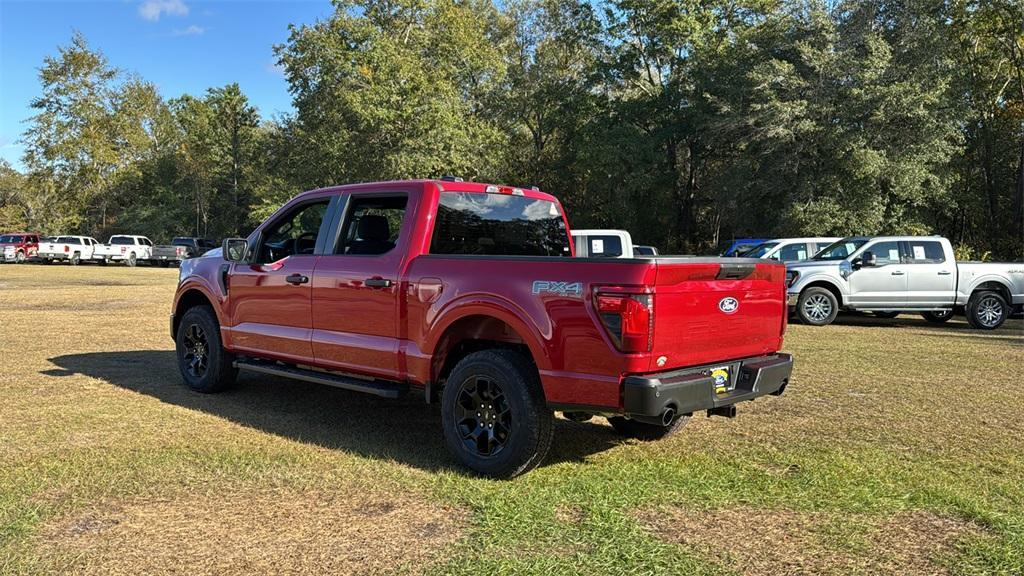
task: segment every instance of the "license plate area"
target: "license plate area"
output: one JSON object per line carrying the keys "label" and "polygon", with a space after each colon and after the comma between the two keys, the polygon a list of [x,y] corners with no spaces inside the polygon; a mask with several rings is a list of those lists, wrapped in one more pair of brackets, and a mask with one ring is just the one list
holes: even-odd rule
{"label": "license plate area", "polygon": [[712,379],[714,390],[716,395],[727,394],[735,389],[736,385],[737,365],[733,364],[711,367],[707,372]]}

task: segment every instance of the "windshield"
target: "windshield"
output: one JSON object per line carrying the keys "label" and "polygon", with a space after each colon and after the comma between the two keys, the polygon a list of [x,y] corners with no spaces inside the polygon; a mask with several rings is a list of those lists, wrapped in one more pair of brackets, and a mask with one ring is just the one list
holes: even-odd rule
{"label": "windshield", "polygon": [[844,260],[866,243],[868,239],[843,239],[832,244],[813,256],[812,260]]}
{"label": "windshield", "polygon": [[751,250],[743,254],[745,257],[756,258],[760,258],[764,256],[780,243],[776,242],[765,242],[755,247]]}
{"label": "windshield", "polygon": [[430,253],[438,254],[514,255],[529,256],[571,256],[568,232],[561,212],[557,204],[552,201],[511,195],[485,193],[443,192],[440,196]]}
{"label": "windshield", "polygon": [[22,236],[12,235],[5,235],[0,237],[0,243],[7,244],[13,244],[22,242]]}

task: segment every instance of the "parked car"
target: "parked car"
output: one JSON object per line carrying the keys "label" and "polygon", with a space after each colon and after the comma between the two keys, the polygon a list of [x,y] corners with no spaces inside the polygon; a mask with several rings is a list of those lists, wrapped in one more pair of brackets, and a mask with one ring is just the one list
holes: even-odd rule
{"label": "parked car", "polygon": [[105,262],[114,262],[121,261],[130,266],[135,266],[140,262],[146,262],[151,261],[153,244],[147,237],[135,235],[112,235],[106,244],[100,244],[95,247],[95,256]]}
{"label": "parked car", "polygon": [[[222,257],[203,257],[183,261],[169,323],[184,384],[199,392],[217,392],[233,384],[237,370],[304,380],[389,397],[420,389],[428,403],[440,399],[443,431],[449,450],[465,465],[482,474],[508,478],[537,466],[547,451],[553,435],[553,410],[562,411],[574,421],[604,414],[621,435],[659,439],[679,429],[692,413],[733,416],[738,402],[785,391],[792,368],[792,357],[779,352],[786,327],[784,265],[763,259],[655,258],[610,261],[602,257],[572,258],[569,228],[559,201],[544,192],[476,183],[428,180],[362,184],[316,190],[297,195],[246,238],[225,239]],[[382,408],[382,427],[400,424]]]}
{"label": "parked car", "polygon": [[95,247],[101,244],[92,237],[84,236],[60,236],[41,243],[39,248],[38,255],[41,260],[46,263],[51,263],[55,261],[67,261],[72,265],[76,265],[83,261],[98,260],[95,256]]}
{"label": "parked car", "polygon": [[5,234],[0,237],[0,254],[5,262],[12,262],[21,263],[36,256],[38,249],[40,235],[36,233],[18,232]]}
{"label": "parked car", "polygon": [[982,329],[997,329],[1014,310],[1024,304],[1024,263],[1004,263],[956,262],[952,246],[947,239],[935,236],[895,236],[891,237],[853,237],[840,240],[817,254],[812,259],[787,265],[788,302],[803,323],[819,326],[830,324],[841,309],[874,312],[885,316],[910,311],[921,313],[927,321],[938,323],[948,321],[955,311],[963,311],[972,327]]}
{"label": "parked car", "polygon": [[632,240],[629,231],[604,229],[598,230],[585,230],[572,230],[572,235],[576,257],[630,258],[634,256]]}
{"label": "parked car", "polygon": [[821,250],[841,239],[837,237],[816,237],[814,238],[794,238],[778,239],[767,241],[744,253],[744,257],[773,259],[784,262],[791,262],[807,260]]}
{"label": "parked car", "polygon": [[656,256],[660,254],[657,248],[653,246],[639,245],[633,245],[633,252],[634,256]]}
{"label": "parked car", "polygon": [[719,255],[725,257],[735,257],[742,256],[749,251],[761,244],[770,240],[765,238],[743,238],[726,241],[719,244]]}
{"label": "parked car", "polygon": [[195,237],[174,237],[169,245],[155,245],[152,250],[152,260],[165,267],[171,264],[177,265],[183,260],[200,256],[210,250],[217,247],[215,243],[207,239]]}

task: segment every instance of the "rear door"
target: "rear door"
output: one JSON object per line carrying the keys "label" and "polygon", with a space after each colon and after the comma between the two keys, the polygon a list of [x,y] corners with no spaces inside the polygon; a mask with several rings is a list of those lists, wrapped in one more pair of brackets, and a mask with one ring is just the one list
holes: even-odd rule
{"label": "rear door", "polygon": [[312,359],[311,336],[311,280],[317,259],[326,236],[326,229],[323,225],[329,211],[337,203],[336,196],[322,196],[300,200],[288,206],[258,232],[252,242],[247,261],[233,264],[228,279],[228,314],[231,320],[232,345],[239,350],[262,356],[307,363]]}
{"label": "rear door", "polygon": [[408,250],[413,212],[418,195],[400,189],[393,191],[353,191],[343,196],[338,212],[342,216],[330,236],[325,253],[316,264],[312,293],[312,348],[317,364],[324,367],[387,378],[399,378],[398,350],[402,288],[400,274]]}
{"label": "rear door", "polygon": [[848,278],[849,286],[848,303],[860,308],[899,308],[906,305],[907,277],[907,266],[902,261],[900,241],[886,241],[869,242],[859,254],[862,259],[869,251],[876,257],[876,266],[871,267],[865,266],[852,271]]}
{"label": "rear door", "polygon": [[728,258],[723,262],[717,259],[670,260],[659,258],[657,265],[654,306],[654,335],[651,370],[664,370],[765,354],[779,349],[785,325],[786,314],[784,265],[770,260]]}
{"label": "rear door", "polygon": [[942,243],[934,239],[915,239],[902,243],[907,272],[907,305],[912,308],[934,308],[952,305],[955,299],[956,285],[956,263],[947,256]]}

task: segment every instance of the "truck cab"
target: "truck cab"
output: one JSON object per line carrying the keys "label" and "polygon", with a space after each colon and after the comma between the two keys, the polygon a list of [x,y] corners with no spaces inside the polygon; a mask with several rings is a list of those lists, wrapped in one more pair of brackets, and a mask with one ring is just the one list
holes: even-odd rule
{"label": "truck cab", "polygon": [[575,248],[576,257],[611,258],[634,258],[634,250],[631,236],[629,232],[624,230],[598,229],[572,230],[572,237]]}

